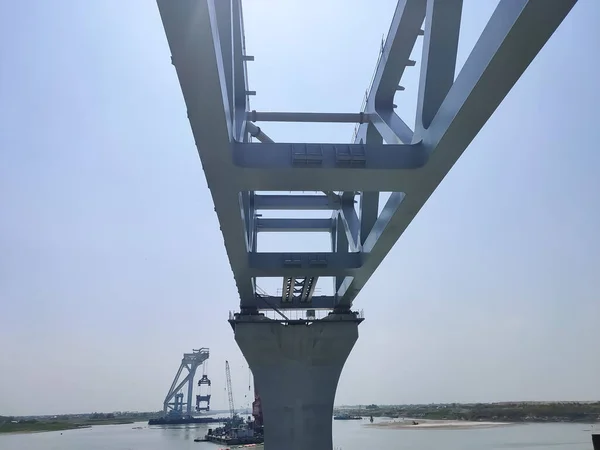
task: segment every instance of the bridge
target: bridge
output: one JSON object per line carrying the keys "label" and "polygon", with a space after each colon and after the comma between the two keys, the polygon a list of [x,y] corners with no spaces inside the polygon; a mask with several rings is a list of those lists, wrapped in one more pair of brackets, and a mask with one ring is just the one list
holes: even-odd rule
{"label": "bridge", "polygon": [[[353,302],[406,228],[578,0],[501,0],[459,73],[455,74],[463,0],[399,0],[361,110],[354,113],[269,112],[253,111],[248,100],[253,94],[247,82],[247,64],[254,56],[246,54],[241,0],[157,0],[195,141],[215,207],[240,300],[240,311],[230,317],[236,340],[252,370],[262,400],[267,450],[332,450],[331,419],[336,388],[344,364],[356,340],[362,316],[352,310]],[[274,142],[257,123],[274,122],[356,123],[352,143]],[[289,232],[329,233],[331,246],[330,252],[259,252],[256,245],[260,234]],[[415,125],[412,130],[395,112],[394,98],[406,68],[417,63],[409,58],[417,40],[423,39]],[[260,277],[280,279],[281,295],[265,294],[255,282]],[[315,295],[317,282],[333,278],[333,295]],[[306,210],[331,211],[329,219],[311,219],[302,216]],[[261,211],[283,211],[280,218],[262,218]],[[289,310],[304,311],[303,320],[290,320]],[[381,192],[392,192],[385,204],[379,205]],[[278,319],[267,318],[264,311],[276,311]]]}

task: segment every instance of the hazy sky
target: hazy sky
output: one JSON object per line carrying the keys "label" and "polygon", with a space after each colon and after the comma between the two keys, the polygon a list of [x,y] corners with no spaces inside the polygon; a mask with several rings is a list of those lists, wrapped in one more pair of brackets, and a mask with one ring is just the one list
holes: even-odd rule
{"label": "hazy sky", "polygon": [[[50,413],[125,409],[158,410],[184,351],[203,346],[211,348],[209,375],[213,380],[213,407],[225,408],[224,360],[231,360],[237,406],[248,404],[248,370],[226,318],[239,305],[235,287],[155,1],[146,0],[23,0],[0,3],[0,359],[0,414]],[[340,380],[336,403],[387,403],[564,399],[600,399],[600,200],[600,143],[598,70],[600,1],[581,0],[407,230],[354,304],[368,317]],[[244,9],[248,53],[257,57],[249,66],[253,109],[265,110],[357,112],[372,74],[383,34],[388,30],[396,0],[285,0],[245,0]],[[266,124],[263,128],[275,141],[349,142],[353,125]],[[459,60],[461,66],[498,1],[465,0]],[[418,67],[408,69],[402,83],[407,89],[396,97],[400,115],[413,123]],[[285,250],[275,236],[261,241],[261,250]],[[302,238],[295,247],[318,250],[322,245]],[[420,46],[412,59],[420,60]]]}

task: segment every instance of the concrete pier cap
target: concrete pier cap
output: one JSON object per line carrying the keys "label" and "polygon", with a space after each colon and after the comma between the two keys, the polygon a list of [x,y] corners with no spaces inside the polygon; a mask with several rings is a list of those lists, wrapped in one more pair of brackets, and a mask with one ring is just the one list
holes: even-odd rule
{"label": "concrete pier cap", "polygon": [[358,325],[365,319],[357,313],[348,311],[344,313],[333,312],[324,318],[311,320],[276,320],[268,318],[261,314],[234,314],[229,321],[234,330],[236,341],[252,371],[255,384],[261,398],[264,422],[265,450],[333,450],[332,433],[333,408],[338,381],[343,367],[358,337]]}

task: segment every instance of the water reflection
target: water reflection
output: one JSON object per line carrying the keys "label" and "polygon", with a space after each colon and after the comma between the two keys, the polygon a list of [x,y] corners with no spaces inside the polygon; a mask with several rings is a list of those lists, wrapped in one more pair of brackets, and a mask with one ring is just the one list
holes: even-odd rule
{"label": "water reflection", "polygon": [[[397,449],[402,450],[491,450],[524,450],[540,448],[550,448],[554,450],[591,450],[591,426],[578,424],[540,424],[517,425],[501,428],[444,430],[438,429],[390,429],[368,427],[368,420],[362,421],[333,421],[334,446],[343,450]],[[12,435],[0,435],[0,450],[147,450],[216,450],[221,447],[211,443],[192,441],[197,437],[203,436],[208,430],[207,424],[183,425],[164,427],[157,426],[149,427],[145,424],[100,426],[87,429],[58,432]],[[142,425],[142,430],[133,428]]]}

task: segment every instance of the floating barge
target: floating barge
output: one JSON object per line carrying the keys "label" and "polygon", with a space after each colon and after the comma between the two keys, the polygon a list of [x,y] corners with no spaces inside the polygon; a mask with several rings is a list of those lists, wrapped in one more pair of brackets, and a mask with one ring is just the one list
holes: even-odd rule
{"label": "floating barge", "polygon": [[264,442],[264,438],[261,436],[251,436],[241,437],[243,436],[233,437],[225,436],[205,435],[205,441],[207,441],[220,444],[224,444],[228,446],[235,445],[239,445],[260,444]]}
{"label": "floating barge", "polygon": [[208,417],[160,417],[148,420],[148,425],[164,425],[187,424],[196,424],[219,423],[223,423],[224,419],[220,418]]}

